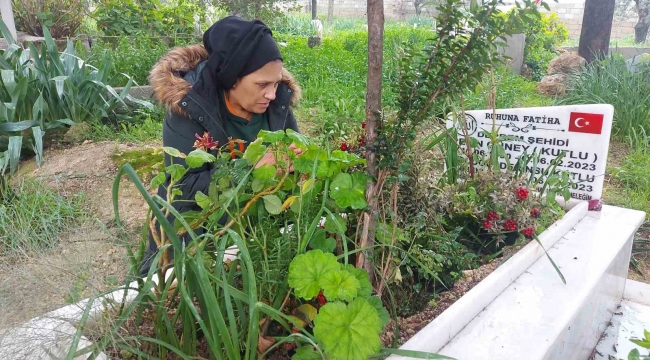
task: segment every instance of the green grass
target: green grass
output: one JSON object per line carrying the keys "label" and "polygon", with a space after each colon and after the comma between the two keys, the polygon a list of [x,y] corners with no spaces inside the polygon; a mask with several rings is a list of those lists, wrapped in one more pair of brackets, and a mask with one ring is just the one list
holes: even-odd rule
{"label": "green grass", "polygon": [[156,106],[152,111],[141,109],[136,110],[128,122],[110,123],[96,123],[92,124],[91,139],[96,141],[107,140],[112,140],[121,142],[141,144],[160,143],[162,138],[162,127],[166,110],[160,106]]}
{"label": "green grass", "polygon": [[609,169],[611,176],[614,181],[613,186],[607,189],[606,194],[607,198],[607,202],[613,205],[644,211],[650,214],[650,149],[646,148],[639,148],[625,157],[620,166],[612,167]]}
{"label": "green grass", "polygon": [[636,146],[647,146],[648,138],[650,134],[650,83],[648,79],[650,75],[650,62],[645,62],[635,74],[628,70],[624,59],[620,56],[613,55],[601,61],[592,62],[581,71],[570,78],[566,96],[557,100],[557,105],[582,104],[611,104],[615,107],[613,127],[613,137]]}
{"label": "green grass", "polygon": [[81,195],[73,195],[69,198],[65,198],[46,186],[34,180],[24,180],[16,188],[12,189],[17,196],[4,204],[0,204],[0,255],[7,256],[20,256],[28,252],[52,249],[58,242],[60,235],[70,229],[86,217],[84,208],[85,200]]}

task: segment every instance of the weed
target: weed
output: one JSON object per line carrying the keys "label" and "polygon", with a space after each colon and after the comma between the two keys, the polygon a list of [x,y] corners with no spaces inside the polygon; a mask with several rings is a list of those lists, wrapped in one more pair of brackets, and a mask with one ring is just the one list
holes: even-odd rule
{"label": "weed", "polygon": [[607,200],[614,205],[616,205],[643,211],[650,212],[650,150],[643,148],[639,148],[627,156],[619,167],[610,169],[612,178],[615,180],[615,185],[621,185],[611,188],[607,190]]}
{"label": "weed", "polygon": [[10,202],[0,205],[0,254],[12,256],[18,256],[30,251],[40,251],[52,248],[58,243],[59,236],[68,229],[78,223],[85,217],[84,204],[85,200],[79,195],[74,195],[67,199],[61,196],[53,190],[36,181],[30,180],[25,180],[15,190],[17,196]]}

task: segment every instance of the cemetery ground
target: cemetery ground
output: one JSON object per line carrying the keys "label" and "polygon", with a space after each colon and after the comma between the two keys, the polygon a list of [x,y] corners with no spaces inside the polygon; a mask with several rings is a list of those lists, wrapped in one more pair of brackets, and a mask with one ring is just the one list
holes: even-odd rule
{"label": "cemetery ground", "polygon": [[[320,46],[311,49],[306,38],[313,32],[308,18],[289,19],[274,26],[274,35],[281,46],[285,65],[303,87],[303,99],[294,111],[314,158],[302,157],[314,164],[326,164],[325,168],[297,164],[292,183],[272,172],[252,171],[241,182],[242,195],[257,199],[266,194],[255,211],[240,213],[258,226],[240,230],[251,243],[255,258],[244,254],[238,265],[213,259],[214,251],[201,249],[202,260],[193,251],[181,252],[195,275],[204,270],[233,274],[227,285],[237,290],[236,304],[246,295],[250,304],[271,304],[292,317],[306,307],[308,320],[330,318],[325,303],[355,302],[379,301],[379,308],[369,309],[379,317],[385,305],[394,317],[380,338],[389,347],[395,319],[402,329],[399,344],[436,316],[565,212],[556,204],[544,202],[531,191],[536,182],[525,183],[510,172],[472,172],[458,146],[429,146],[431,139],[447,134],[442,117],[458,111],[604,103],[614,105],[614,128],[605,175],[604,203],[646,211],[650,210],[650,123],[647,104],[650,94],[646,78],[629,71],[623,59],[613,57],[577,70],[581,76],[573,77],[552,96],[540,94],[537,81],[549,73],[549,61],[561,53],[554,48],[567,39],[563,32],[547,33],[544,43],[526,47],[527,66],[522,77],[509,70],[507,64],[483,63],[483,54],[468,62],[480,70],[471,80],[457,86],[438,85],[454,93],[434,104],[426,118],[410,118],[411,110],[395,115],[415,102],[404,101],[404,87],[426,100],[430,95],[399,81],[417,68],[401,64],[399,56],[432,40],[432,27],[425,22],[385,24],[382,104],[387,140],[387,148],[404,149],[405,167],[383,165],[394,181],[416,186],[391,185],[389,210],[382,208],[377,234],[382,279],[388,279],[383,299],[372,296],[367,271],[348,265],[348,242],[360,251],[362,244],[349,241],[361,227],[363,212],[369,205],[363,189],[368,168],[362,167],[366,129],[366,89],[368,33],[362,24],[354,21],[332,25]],[[152,195],[159,173],[176,171],[162,166],[161,132],[165,110],[158,107],[108,107],[58,133],[47,129],[41,167],[27,150],[16,173],[10,176],[11,202],[0,209],[0,329],[123,285],[131,266],[126,253],[143,243],[145,219],[152,203],[145,204],[146,191],[123,176],[118,196],[121,225],[114,220],[114,181],[123,164],[130,164]],[[151,66],[172,47],[198,41],[190,37],[164,38],[142,34],[99,38],[89,50],[77,42],[65,51],[102,70],[77,69],[76,76],[105,75],[101,82],[114,87],[146,83]],[[171,290],[158,283],[151,304],[163,304],[164,310],[141,328],[127,328],[132,319],[127,311],[107,337],[135,334],[171,343],[178,342],[176,324],[195,330],[193,315],[181,309],[194,308],[202,296],[175,299],[173,289],[219,288],[225,281],[197,277],[195,281],[180,281]],[[348,293],[329,293],[342,287],[317,285],[323,291],[311,294],[290,279],[292,271],[307,273],[319,265],[309,259],[332,260],[332,273],[359,285]],[[650,230],[647,222],[638,232],[629,277],[650,283]],[[212,160],[198,149],[202,161],[219,161],[225,172],[214,187],[224,187],[255,159],[224,153]],[[474,197],[468,218],[453,219],[447,204],[462,205],[463,198],[477,194],[475,188],[499,181],[506,186],[486,186],[491,189]],[[304,138],[295,134],[260,134],[261,140],[281,147]],[[224,194],[209,192],[202,200],[204,211],[224,205]],[[77,65],[55,50],[43,64],[62,62],[72,68]],[[455,161],[464,177],[454,178],[443,170],[445,161]],[[152,321],[172,316],[174,325],[165,333],[166,324],[158,323],[158,333],[151,333]],[[237,238],[211,224],[219,241],[237,243]],[[269,314],[259,327],[265,335],[274,336]],[[63,79],[51,68],[45,87]],[[253,279],[264,290],[258,293],[242,284]],[[264,336],[253,335],[253,344],[268,349]],[[289,224],[299,229],[277,235],[278,228]],[[127,357],[120,349],[108,346],[101,350]],[[540,22],[525,30],[535,34],[546,25]],[[71,97],[80,94],[71,82],[66,85]],[[98,99],[108,91],[103,87],[92,104],[108,104]],[[277,278],[287,276],[287,285],[279,291]],[[297,328],[276,325],[292,337]],[[239,275],[240,263],[255,273]],[[147,313],[147,300],[133,305]],[[0,136],[31,139],[26,133]],[[469,70],[463,67],[455,78],[461,79]],[[319,158],[321,148],[328,148],[326,159]],[[303,208],[309,221],[299,223]],[[282,356],[297,349],[284,346]],[[2,54],[19,58],[18,50]],[[238,324],[230,308],[231,326]],[[458,179],[472,184],[461,189]],[[504,238],[514,245],[499,247]],[[328,210],[326,224],[317,225]],[[412,125],[417,131],[399,131]],[[282,195],[264,193],[281,189]],[[442,77],[430,76],[433,85]],[[595,75],[616,73],[610,78]],[[381,156],[391,162],[388,151]],[[343,219],[339,213],[354,214]],[[311,204],[302,204],[312,195]],[[447,50],[452,57],[455,46]]]}

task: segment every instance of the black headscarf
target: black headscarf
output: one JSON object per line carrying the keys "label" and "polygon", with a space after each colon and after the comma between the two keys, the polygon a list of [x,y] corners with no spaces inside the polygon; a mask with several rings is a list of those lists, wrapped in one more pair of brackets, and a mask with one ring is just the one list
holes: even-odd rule
{"label": "black headscarf", "polygon": [[247,21],[235,16],[230,16],[216,22],[204,33],[203,40],[204,46],[208,53],[207,63],[201,74],[202,80],[195,84],[194,89],[200,93],[213,93],[216,88],[227,90],[233,87],[237,80],[257,70],[272,61],[282,59],[278,46],[272,36],[271,30],[262,21]]}

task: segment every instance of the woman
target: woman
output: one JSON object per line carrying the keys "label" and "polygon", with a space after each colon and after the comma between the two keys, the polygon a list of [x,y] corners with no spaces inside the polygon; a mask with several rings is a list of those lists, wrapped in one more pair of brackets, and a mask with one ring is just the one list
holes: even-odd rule
{"label": "woman", "polygon": [[[152,70],[149,80],[154,92],[154,98],[168,110],[163,127],[163,146],[175,148],[186,154],[193,150],[197,135],[205,135],[221,147],[234,140],[243,142],[245,147],[254,140],[260,130],[276,131],[290,129],[298,131],[297,124],[291,108],[300,96],[300,88],[291,74],[283,68],[282,56],[269,28],[259,21],[246,21],[237,17],[231,16],[218,21],[206,31],[203,37],[203,44],[175,49],[159,60]],[[211,163],[200,168],[188,170],[178,185],[183,194],[176,197],[173,206],[180,213],[193,210],[201,211],[194,201],[197,191],[207,193],[214,169]],[[141,269],[141,274],[147,274],[152,259],[157,251],[157,245],[151,236]],[[186,167],[185,160],[165,155],[165,166],[175,163]],[[255,166],[275,163],[273,156],[269,151]],[[160,187],[158,193],[164,200],[167,196],[166,188],[170,179],[168,175],[166,184]],[[301,151],[292,146],[297,155]],[[186,236],[184,241],[191,240]]]}

